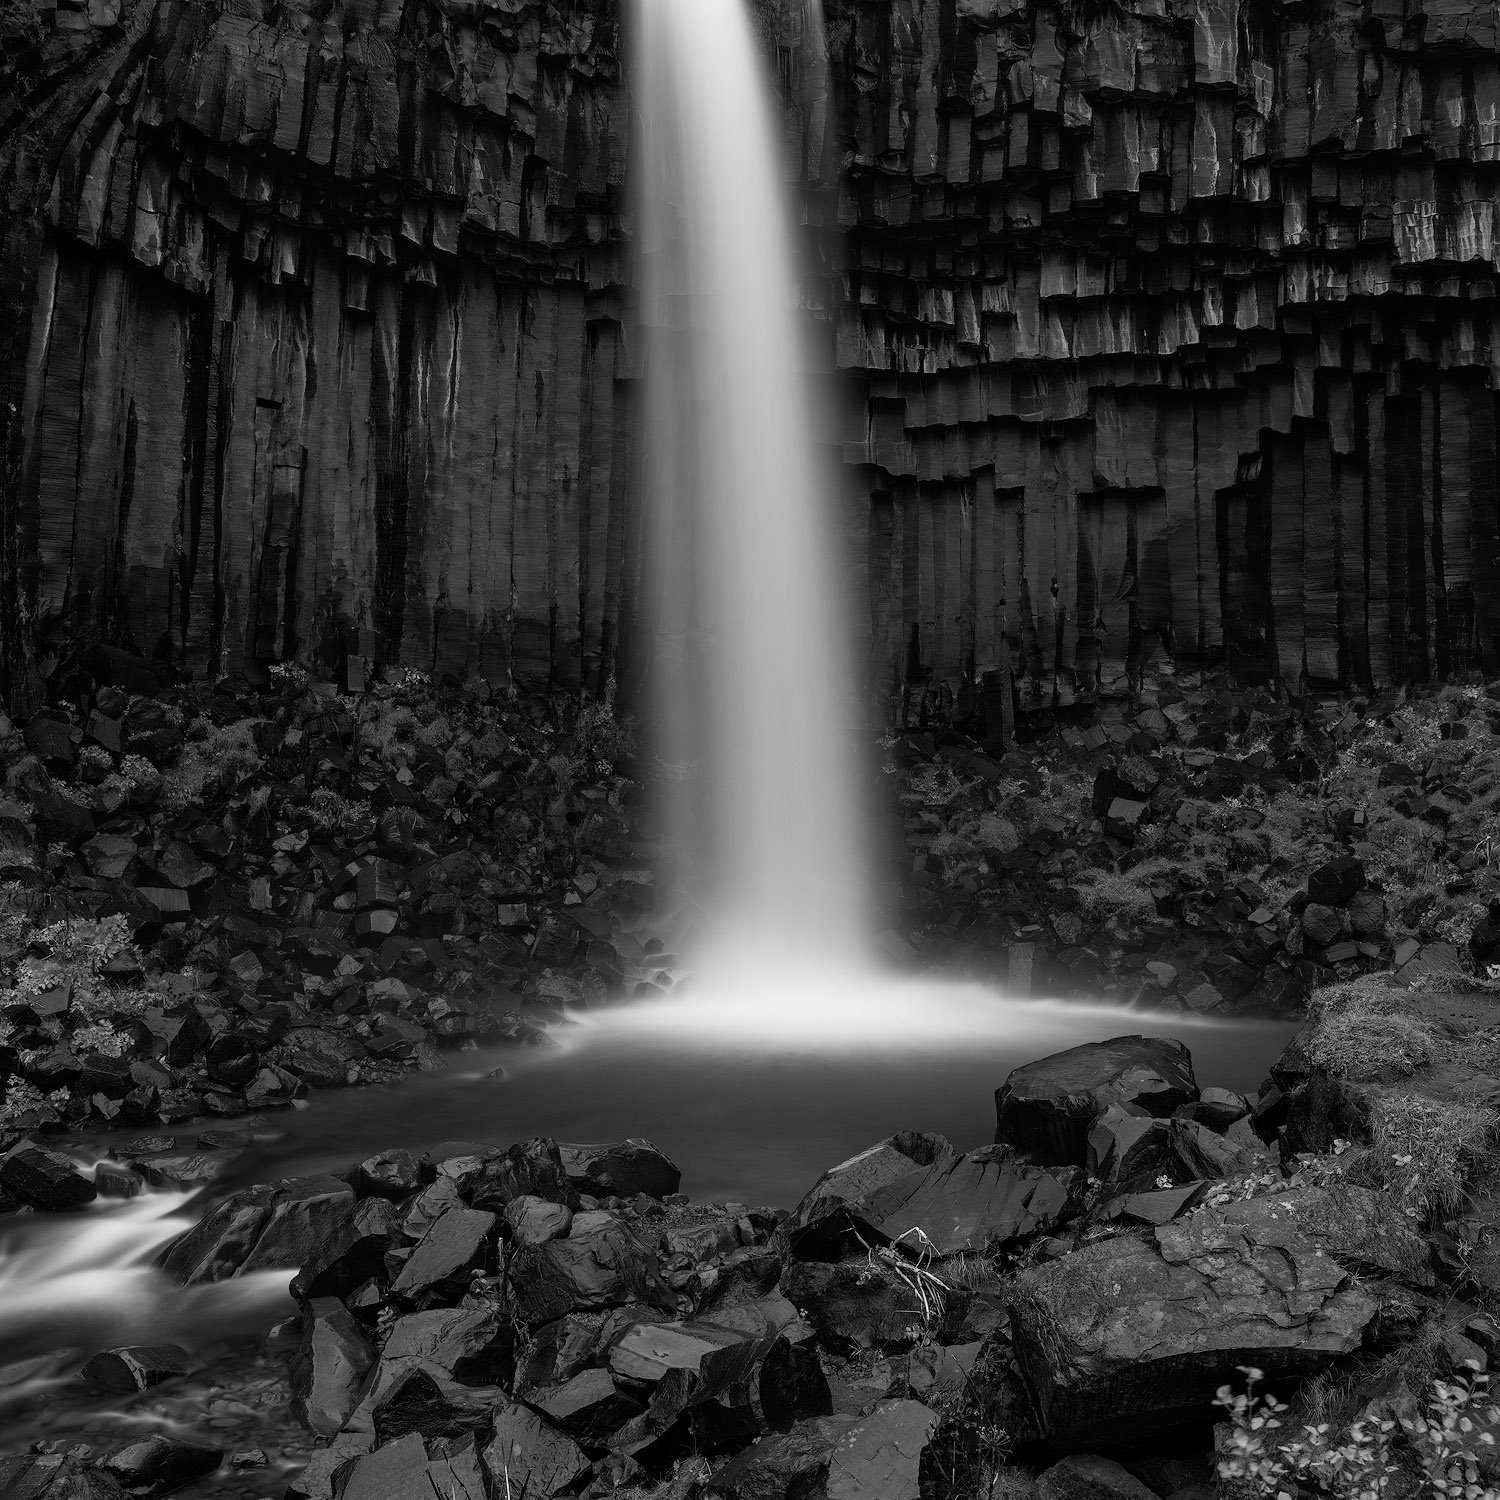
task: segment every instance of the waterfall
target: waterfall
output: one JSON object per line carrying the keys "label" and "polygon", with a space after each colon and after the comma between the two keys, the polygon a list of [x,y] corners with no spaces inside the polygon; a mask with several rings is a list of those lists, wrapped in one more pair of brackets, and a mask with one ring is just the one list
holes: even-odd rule
{"label": "waterfall", "polygon": [[819,403],[807,371],[794,232],[781,173],[780,123],[746,0],[638,0],[637,102],[642,318],[648,391],[646,475],[656,718],[664,760],[701,762],[703,775],[681,777],[672,800],[671,836],[691,851],[691,879],[717,939],[700,958],[703,972],[747,961],[761,974],[778,965],[844,970],[862,963],[868,944],[867,864],[855,762],[848,627],[839,558],[835,469],[818,455]]}

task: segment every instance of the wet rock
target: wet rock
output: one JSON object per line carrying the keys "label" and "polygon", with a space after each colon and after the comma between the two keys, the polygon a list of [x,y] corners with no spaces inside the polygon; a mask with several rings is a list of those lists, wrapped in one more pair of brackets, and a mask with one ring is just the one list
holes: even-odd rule
{"label": "wet rock", "polygon": [[114,1449],[100,1461],[100,1468],[114,1477],[129,1494],[151,1500],[215,1472],[221,1465],[223,1454],[221,1449],[203,1446],[158,1434]]}
{"label": "wet rock", "polygon": [[471,1272],[483,1268],[494,1240],[497,1223],[495,1214],[462,1208],[451,1208],[434,1221],[405,1262],[392,1285],[393,1292],[410,1293],[440,1289],[459,1291],[467,1284]]}
{"label": "wet rock", "polygon": [[104,1161],[95,1168],[94,1183],[98,1196],[120,1199],[132,1199],[144,1191],[145,1181],[139,1173]]}
{"label": "wet rock", "polygon": [[377,1354],[364,1331],[337,1298],[314,1298],[303,1307],[303,1330],[299,1347],[289,1366],[292,1414],[316,1435],[326,1438],[338,1433],[358,1404]]}
{"label": "wet rock", "polygon": [[236,1273],[243,1276],[258,1271],[299,1267],[310,1260],[332,1238],[355,1207],[354,1193],[347,1183],[329,1175],[283,1181],[277,1184],[264,1226]]}
{"label": "wet rock", "polygon": [[938,1420],[924,1404],[909,1399],[880,1402],[869,1415],[856,1422],[838,1440],[830,1458],[826,1491],[828,1500],[918,1500],[921,1459]]}
{"label": "wet rock", "polygon": [[1052,1229],[1078,1209],[1072,1173],[1048,1171],[1021,1160],[1008,1147],[995,1146],[940,1162],[875,1189],[847,1210],[852,1221],[880,1240],[909,1242],[916,1251],[939,1258],[995,1250],[1014,1241]]}
{"label": "wet rock", "polygon": [[156,1264],[169,1279],[182,1286],[220,1281],[232,1277],[250,1253],[271,1215],[272,1189],[261,1184],[238,1193],[211,1209],[198,1224],[171,1242],[157,1255]]}
{"label": "wet rock", "polygon": [[1127,1036],[1073,1048],[1014,1070],[996,1095],[998,1141],[1012,1145],[1043,1165],[1083,1164],[1086,1160],[1088,1131],[1092,1121],[1112,1104],[1133,1104],[1156,1116],[1166,1116],[1198,1096],[1188,1049],[1174,1039]]}
{"label": "wet rock", "polygon": [[398,1204],[421,1187],[421,1176],[418,1162],[410,1152],[403,1149],[395,1149],[372,1156],[361,1162],[355,1173],[355,1188],[360,1195],[384,1198]]}
{"label": "wet rock", "polygon": [[126,1492],[113,1475],[84,1465],[77,1457],[65,1454],[0,1456],[0,1494],[7,1500],[124,1500]]}
{"label": "wet rock", "polygon": [[1251,1106],[1242,1095],[1222,1088],[1209,1087],[1202,1090],[1196,1102],[1177,1110],[1178,1115],[1190,1118],[1221,1134],[1237,1121],[1249,1115]]}
{"label": "wet rock", "polygon": [[642,1410],[642,1402],[619,1388],[610,1372],[602,1369],[590,1369],[579,1373],[560,1386],[534,1394],[531,1401],[555,1426],[587,1447],[601,1448],[606,1446],[611,1435]]}
{"label": "wet rock", "polygon": [[75,1163],[63,1154],[24,1138],[0,1156],[0,1186],[24,1203],[47,1212],[58,1212],[80,1207],[95,1200],[97,1193],[96,1185],[82,1174]]}
{"label": "wet rock", "polygon": [[425,1444],[419,1434],[412,1433],[356,1460],[345,1476],[338,1500],[411,1500],[431,1490],[427,1482],[429,1469]]}
{"label": "wet rock", "polygon": [[577,1206],[578,1193],[568,1179],[557,1143],[544,1137],[512,1145],[504,1152],[484,1156],[465,1187],[465,1197],[475,1207],[499,1213],[515,1198],[531,1195],[573,1208]]}
{"label": "wet rock", "polygon": [[303,1265],[291,1284],[292,1294],[300,1299],[319,1297],[345,1297],[366,1281],[384,1275],[386,1250],[398,1213],[396,1206],[384,1198],[374,1197],[359,1202],[348,1216],[340,1219],[326,1239]]}
{"label": "wet rock", "polygon": [[1155,1492],[1115,1461],[1092,1454],[1072,1454],[1064,1458],[1037,1477],[1037,1500],[1157,1500]]}
{"label": "wet rock", "polygon": [[213,1181],[223,1171],[224,1161],[220,1158],[202,1154],[175,1154],[139,1160],[136,1164],[136,1169],[149,1185],[160,1190],[171,1191],[184,1191]]}
{"label": "wet rock", "polygon": [[1127,1236],[1092,1243],[1016,1277],[1010,1296],[1015,1347],[1048,1436],[1071,1447],[1139,1442],[1201,1422],[1211,1413],[1214,1393],[1240,1366],[1254,1365],[1274,1377],[1307,1375],[1357,1348],[1379,1304],[1272,1196],[1200,1212],[1155,1230],[1152,1244]]}
{"label": "wet rock", "polygon": [[512,1402],[496,1412],[492,1433],[480,1456],[493,1493],[548,1500],[576,1484],[589,1470],[589,1461],[576,1443],[527,1406]]}
{"label": "wet rock", "polygon": [[379,1445],[415,1432],[427,1439],[450,1439],[481,1434],[488,1428],[496,1391],[472,1389],[439,1372],[412,1363],[400,1369],[382,1373],[378,1392],[369,1403],[369,1415]]}
{"label": "wet rock", "polygon": [[780,1236],[795,1253],[820,1254],[846,1237],[851,1213],[877,1192],[908,1179],[922,1180],[930,1168],[943,1166],[955,1159],[954,1147],[941,1136],[904,1131],[870,1147],[824,1173],[780,1228]]}
{"label": "wet rock", "polygon": [[196,1365],[187,1351],[176,1345],[124,1346],[100,1352],[89,1359],[79,1372],[80,1377],[115,1392],[141,1391],[192,1371]]}
{"label": "wet rock", "polygon": [[519,1318],[531,1326],[548,1321],[572,1311],[639,1303],[669,1311],[676,1310],[676,1296],[663,1280],[656,1256],[631,1233],[623,1222],[609,1215],[588,1215],[575,1220],[569,1238],[535,1246],[520,1246],[510,1259],[508,1268],[510,1296]]}
{"label": "wet rock", "polygon": [[649,1141],[637,1137],[620,1142],[601,1145],[559,1145],[559,1154],[569,1183],[579,1192],[598,1197],[633,1197],[639,1193],[660,1199],[677,1192],[681,1182],[681,1172],[670,1159]]}
{"label": "wet rock", "polygon": [[521,1245],[537,1246],[552,1240],[567,1237],[574,1217],[568,1207],[528,1194],[512,1200],[505,1208],[504,1218],[514,1242]]}
{"label": "wet rock", "polygon": [[392,1366],[409,1361],[439,1371],[465,1384],[494,1384],[506,1379],[514,1363],[513,1338],[499,1308],[488,1302],[407,1314],[392,1323],[381,1353],[382,1365]]}

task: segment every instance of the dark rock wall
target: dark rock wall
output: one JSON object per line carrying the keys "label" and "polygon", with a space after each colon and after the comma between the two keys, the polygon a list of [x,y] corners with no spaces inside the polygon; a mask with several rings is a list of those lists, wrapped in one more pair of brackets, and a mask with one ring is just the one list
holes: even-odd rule
{"label": "dark rock wall", "polygon": [[[1169,658],[1212,658],[1302,684],[1366,683],[1500,665],[1500,581],[1492,362],[1500,81],[1493,6],[1140,0],[1131,10],[1017,0],[836,0],[829,6],[832,93],[795,17],[762,5],[787,94],[787,176],[801,181],[818,271],[806,285],[836,375],[847,544],[871,606],[863,628],[874,683],[924,682],[938,697],[998,666],[1039,702],[1111,691]],[[211,673],[297,653],[335,667],[343,654],[531,680],[598,682],[629,637],[638,562],[634,337],[624,182],[629,130],[616,5],[585,0],[69,0],[47,9],[0,9],[0,553],[7,643],[105,635]]]}

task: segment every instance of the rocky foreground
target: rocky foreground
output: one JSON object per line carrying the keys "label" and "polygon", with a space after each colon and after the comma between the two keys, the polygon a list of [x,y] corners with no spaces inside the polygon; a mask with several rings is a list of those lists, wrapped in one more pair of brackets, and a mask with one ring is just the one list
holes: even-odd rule
{"label": "rocky foreground", "polygon": [[[1484,996],[1436,995],[1375,982],[1325,994],[1254,1100],[1198,1085],[1187,1050],[1171,1039],[1130,1036],[1077,1048],[1017,1069],[997,1092],[997,1143],[965,1153],[935,1135],[900,1132],[826,1172],[793,1211],[689,1202],[674,1165],[649,1143],[453,1142],[418,1157],[394,1147],[334,1175],[250,1188],[216,1203],[159,1257],[165,1275],[186,1286],[290,1267],[301,1318],[272,1332],[270,1348],[285,1351],[291,1410],[319,1444],[286,1493],[295,1500],[473,1500],[647,1494],[675,1500],[909,1500],[1003,1494],[1204,1500],[1215,1492],[1216,1392],[1250,1365],[1336,1421],[1410,1409],[1433,1378],[1484,1365],[1500,1348],[1500,1178],[1488,1159],[1500,1097],[1500,1007]],[[221,1449],[165,1432],[96,1453],[75,1449],[0,1459],[2,1493],[48,1500],[165,1495],[220,1471]],[[0,1159],[0,1181],[38,1208],[62,1208],[97,1191],[69,1159],[30,1139]],[[100,1351],[82,1377],[118,1390],[156,1388],[189,1368],[184,1351],[158,1347]],[[152,1142],[121,1170],[149,1175]]]}

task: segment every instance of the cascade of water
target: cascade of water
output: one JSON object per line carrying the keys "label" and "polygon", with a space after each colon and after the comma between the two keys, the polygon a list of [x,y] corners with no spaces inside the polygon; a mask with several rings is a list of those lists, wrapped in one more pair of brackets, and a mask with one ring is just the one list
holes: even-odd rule
{"label": "cascade of water", "polygon": [[678,798],[677,837],[691,820],[715,873],[705,901],[719,944],[703,961],[709,973],[727,952],[763,971],[786,960],[838,969],[860,963],[866,948],[866,864],[854,766],[845,617],[837,556],[836,491],[815,447],[817,405],[803,355],[796,258],[780,172],[780,133],[745,0],[638,0],[643,332],[650,392],[647,500],[653,519],[656,715],[671,731],[663,752],[667,760],[701,755],[707,768],[705,807],[693,808],[689,780]]}

